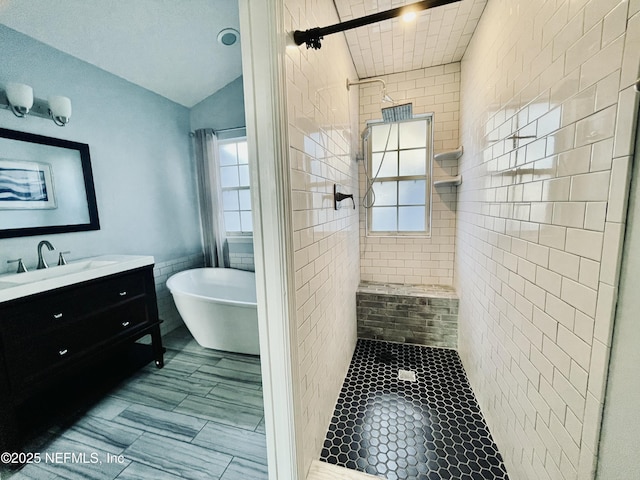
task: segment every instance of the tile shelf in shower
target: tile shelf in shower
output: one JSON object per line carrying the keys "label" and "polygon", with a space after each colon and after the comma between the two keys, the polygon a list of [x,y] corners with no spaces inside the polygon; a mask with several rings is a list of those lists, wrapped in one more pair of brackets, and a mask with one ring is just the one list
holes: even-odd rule
{"label": "tile shelf in shower", "polygon": [[464,151],[463,147],[461,145],[458,149],[450,151],[442,152],[434,155],[434,160],[438,162],[453,160],[458,160],[462,155]]}
{"label": "tile shelf in shower", "polygon": [[[434,155],[434,160],[439,163],[450,162],[444,165],[451,167],[457,164],[457,160],[461,157],[464,151],[462,146],[455,150],[442,152]],[[461,174],[456,176],[452,176],[441,178],[433,182],[433,187],[449,187],[462,185],[462,178]]]}
{"label": "tile shelf in shower", "polygon": [[462,181],[462,176],[460,175],[456,175],[458,176],[447,177],[433,182],[433,185],[437,187],[440,186],[457,186],[461,185]]}
{"label": "tile shelf in shower", "polygon": [[362,281],[357,290],[360,293],[383,294],[390,295],[440,298],[449,299],[458,299],[457,293],[453,287],[444,285],[416,285],[394,284],[390,283],[386,284]]}

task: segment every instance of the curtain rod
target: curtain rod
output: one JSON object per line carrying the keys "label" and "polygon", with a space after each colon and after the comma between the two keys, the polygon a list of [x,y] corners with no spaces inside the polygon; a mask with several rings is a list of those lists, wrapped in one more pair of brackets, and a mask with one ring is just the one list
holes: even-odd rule
{"label": "curtain rod", "polygon": [[219,132],[223,132],[230,131],[246,129],[246,126],[241,126],[237,127],[234,127],[222,129],[217,130],[213,129],[215,133]]}
{"label": "curtain rod", "polygon": [[[216,134],[222,132],[232,131],[237,130],[246,130],[246,126],[241,126],[237,127],[233,127],[222,129],[210,129]],[[194,137],[195,133],[196,132],[193,131],[189,132],[189,136]]]}
{"label": "curtain rod", "polygon": [[307,48],[320,49],[322,40],[324,36],[368,25],[403,15],[410,12],[415,12],[446,5],[459,1],[461,0],[425,0],[413,3],[381,12],[374,13],[363,17],[349,20],[329,26],[312,28],[304,31],[296,30],[293,33],[293,38],[296,45],[300,45],[305,43]]}

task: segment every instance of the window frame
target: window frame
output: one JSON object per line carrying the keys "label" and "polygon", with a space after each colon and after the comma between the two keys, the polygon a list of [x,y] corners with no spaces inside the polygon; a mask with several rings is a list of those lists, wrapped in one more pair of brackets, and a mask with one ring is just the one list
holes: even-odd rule
{"label": "window frame", "polygon": [[[250,210],[244,210],[240,208],[240,204],[238,204],[238,210],[226,210],[224,203],[224,193],[230,191],[234,191],[238,192],[238,202],[240,202],[239,196],[241,191],[247,191],[251,192],[251,185],[246,186],[228,187],[223,187],[220,183],[220,200],[223,220],[226,212],[237,212],[240,216],[240,224],[242,228],[241,212],[249,212],[252,216],[252,204]],[[247,138],[245,134],[244,136],[232,137],[217,140],[218,170],[218,176],[221,177],[222,167],[233,166],[238,167],[245,164],[238,163],[230,165],[222,165],[220,161],[221,153],[220,155],[221,148],[225,145],[232,144],[247,143]],[[253,218],[252,220],[252,231],[231,231],[227,229],[226,220],[224,223],[226,237],[237,237],[241,238],[246,237],[252,237],[254,233],[253,228]],[[248,157],[246,166],[250,164],[250,159]],[[251,195],[249,195],[250,199],[251,202]]]}
{"label": "window frame", "polygon": [[[372,230],[372,210],[376,207],[366,208],[366,237],[398,237],[421,238],[432,238],[433,177],[433,165],[434,161],[433,146],[434,113],[423,114],[414,115],[412,119],[391,123],[386,125],[398,124],[398,137],[400,129],[399,124],[420,120],[426,120],[427,141],[425,146],[426,152],[426,166],[424,175],[399,175],[391,177],[380,177],[373,182],[372,186],[383,181],[396,182],[407,180],[425,180],[425,230],[419,231],[411,231],[399,230],[393,231]],[[373,133],[372,127],[386,124],[381,120],[371,120],[366,122],[370,133],[366,138],[366,167],[372,179],[375,174],[373,167],[372,137]],[[415,150],[415,148],[401,149],[398,141],[396,149],[385,152],[397,152],[399,161],[400,151]],[[414,205],[400,205],[397,197],[395,205],[388,205],[396,208]],[[399,189],[397,189],[397,196],[399,196]]]}

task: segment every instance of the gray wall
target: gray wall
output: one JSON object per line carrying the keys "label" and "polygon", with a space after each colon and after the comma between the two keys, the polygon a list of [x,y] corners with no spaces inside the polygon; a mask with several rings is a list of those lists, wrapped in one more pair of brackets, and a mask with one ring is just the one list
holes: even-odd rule
{"label": "gray wall", "polygon": [[240,76],[227,85],[196,105],[191,110],[190,119],[192,131],[204,128],[209,128],[215,130],[221,130],[238,127],[244,127],[246,123],[245,118],[243,84],[243,77]]}
{"label": "gray wall", "polygon": [[[99,231],[0,240],[0,273],[15,268],[6,265],[6,259],[22,257],[29,268],[36,264],[36,245],[42,238],[48,238],[58,250],[70,250],[69,260],[108,253],[155,255],[157,262],[201,253],[201,241],[195,181],[190,139],[190,110],[162,97],[5,27],[0,25],[0,44],[2,48],[2,67],[0,71],[0,87],[10,81],[25,83],[33,86],[35,97],[44,98],[55,93],[71,97],[73,110],[70,124],[63,128],[55,126],[52,121],[36,117],[19,119],[7,111],[0,111],[1,127],[89,144],[101,226]],[[46,257],[53,261],[56,255],[52,252]]]}

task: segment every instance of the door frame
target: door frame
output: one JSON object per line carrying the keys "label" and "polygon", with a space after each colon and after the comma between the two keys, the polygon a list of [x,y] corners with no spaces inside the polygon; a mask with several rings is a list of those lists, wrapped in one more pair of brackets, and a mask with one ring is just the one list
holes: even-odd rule
{"label": "door frame", "polygon": [[293,347],[295,336],[295,274],[293,262],[293,235],[286,99],[286,82],[284,62],[287,35],[284,26],[284,5],[282,0],[239,0],[239,4],[246,125],[250,164],[254,234],[254,251],[257,291],[258,313],[269,476],[270,480],[303,479],[300,442],[301,436],[297,428],[296,418],[300,418],[296,394],[299,386],[296,351]]}

